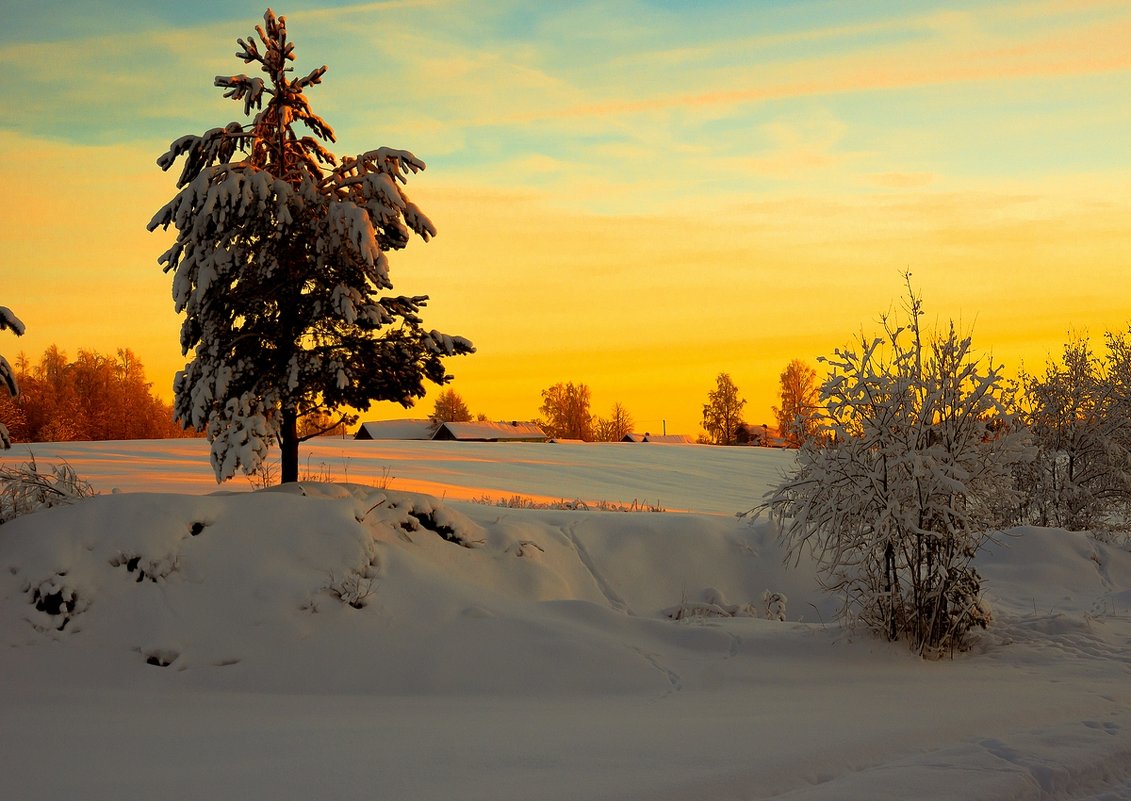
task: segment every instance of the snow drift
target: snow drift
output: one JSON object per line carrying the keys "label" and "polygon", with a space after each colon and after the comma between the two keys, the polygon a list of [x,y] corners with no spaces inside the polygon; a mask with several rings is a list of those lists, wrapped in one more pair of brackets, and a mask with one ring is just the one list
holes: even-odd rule
{"label": "snow drift", "polygon": [[[971,651],[942,662],[918,661],[904,649],[831,624],[839,600],[820,591],[811,563],[785,567],[772,529],[725,514],[633,513],[502,508],[356,484],[304,484],[283,489],[198,495],[151,491],[105,495],[19,518],[0,527],[0,744],[5,792],[19,798],[167,798],[648,799],[1131,798],[1131,555],[1078,533],[1028,528],[1011,531],[978,557],[995,620]],[[429,466],[457,452],[462,468],[431,475],[467,491],[504,483],[530,493],[548,490],[558,462],[556,496],[593,498],[592,485],[613,499],[648,481],[638,472],[652,460],[665,487],[686,464],[680,495],[738,511],[752,502],[732,474],[714,479],[719,448],[592,448],[593,473],[584,470],[585,447],[539,446],[503,467],[452,445],[427,451]],[[125,480],[165,488],[170,475],[152,471],[158,443],[104,445],[137,468]],[[781,454],[744,454],[756,476],[769,475]],[[75,460],[79,472],[97,477],[100,463]]]}
{"label": "snow drift", "polygon": [[[202,496],[163,494],[110,495],[6,524],[0,539],[1,630],[7,645],[42,645],[58,652],[60,669],[120,676],[166,666],[192,686],[302,692],[313,674],[341,691],[556,693],[594,688],[622,692],[670,689],[672,675],[647,654],[663,651],[728,653],[732,635],[702,626],[677,626],[671,618],[757,617],[766,590],[792,598],[800,617],[832,617],[831,600],[817,593],[810,569],[786,570],[769,532],[729,519],[681,515],[552,512],[467,505],[459,512],[431,497],[351,485],[303,484],[264,492]],[[81,665],[66,655],[83,651]]]}

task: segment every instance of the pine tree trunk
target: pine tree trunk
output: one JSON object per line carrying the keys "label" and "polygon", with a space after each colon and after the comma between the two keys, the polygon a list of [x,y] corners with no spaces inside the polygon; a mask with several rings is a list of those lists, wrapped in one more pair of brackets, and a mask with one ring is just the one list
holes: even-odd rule
{"label": "pine tree trunk", "polygon": [[299,440],[297,428],[297,415],[294,409],[283,409],[280,441],[281,459],[281,475],[280,484],[298,482],[298,471],[299,463],[298,456]]}

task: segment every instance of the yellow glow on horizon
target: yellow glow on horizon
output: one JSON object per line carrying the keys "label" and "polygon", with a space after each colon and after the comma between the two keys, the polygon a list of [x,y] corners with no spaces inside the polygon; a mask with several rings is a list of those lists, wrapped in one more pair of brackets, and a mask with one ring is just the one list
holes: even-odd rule
{"label": "yellow glow on horizon", "polygon": [[[542,41],[511,29],[505,8],[475,19],[474,36],[450,24],[451,8],[410,0],[298,11],[290,16],[301,58],[330,63],[329,77],[311,103],[340,132],[339,155],[386,144],[416,151],[430,168],[410,179],[406,192],[439,227],[437,239],[389,255],[395,293],[430,295],[425,324],[473,340],[479,352],[447,362],[457,390],[473,410],[498,420],[536,417],[542,389],[560,381],[587,383],[598,416],[620,401],[643,430],[697,435],[704,401],[719,372],[730,373],[747,403],[748,422],[772,424],[780,371],[795,357],[814,364],[900,302],[904,270],[923,296],[928,322],[954,319],[1009,370],[1039,370],[1073,330],[1096,338],[1131,321],[1131,163],[1123,134],[1131,117],[1131,13],[1118,2],[1001,2],[877,15],[847,3],[821,22],[713,27],[707,15],[698,39],[680,30],[680,12],[656,16],[643,31],[615,26],[632,16],[626,8],[608,8],[609,24],[577,43],[578,57],[545,31],[579,31],[588,9],[546,5]],[[91,65],[88,49],[66,39],[0,46],[0,63],[41,65],[43,84],[12,102],[29,119],[0,134],[0,264],[5,278],[1,300],[29,325],[25,338],[0,337],[0,353],[37,359],[46,347],[134,350],[160,395],[169,398],[173,374],[183,366],[168,277],[155,262],[172,235],[144,230],[152,214],[174,195],[174,178],[153,163],[170,140],[239,117],[237,108],[207,94],[212,74],[237,69],[228,45],[258,20],[254,14],[239,26],[213,22],[100,37],[105,64]],[[118,105],[97,112],[146,126],[126,144],[62,142],[55,127],[81,99],[62,77],[85,73],[118,89]],[[429,396],[410,412],[384,403],[366,416],[423,416],[433,407]],[[380,67],[397,88],[396,103],[371,93]],[[162,58],[163,73],[137,65]]]}
{"label": "yellow glow on horizon", "polygon": [[[605,415],[615,401],[626,405],[642,430],[698,434],[701,407],[717,373],[729,371],[747,400],[747,419],[771,424],[779,371],[794,357],[814,363],[900,301],[902,271],[910,268],[929,315],[973,326],[976,346],[1012,368],[1038,369],[1072,329],[1087,329],[1095,336],[1127,324],[1131,277],[1126,269],[1131,180],[1117,175],[1046,184],[949,191],[907,186],[877,205],[848,198],[795,198],[707,210],[704,217],[678,215],[603,216],[558,208],[545,196],[432,183],[425,172],[408,190],[439,226],[439,237],[390,255],[396,292],[431,294],[428,325],[472,338],[479,353],[448,362],[458,390],[474,410],[495,419],[529,419],[537,414],[542,389],[563,380],[590,384],[595,414]],[[182,366],[167,276],[155,264],[169,237],[145,232],[146,217],[172,194],[171,179],[129,150],[78,148],[63,157],[84,160],[88,170],[65,189],[35,181],[36,164],[59,155],[61,145],[18,140],[5,133],[0,145],[29,154],[27,160],[2,164],[0,180],[26,190],[0,199],[0,215],[12,222],[0,240],[10,260],[27,265],[7,280],[4,300],[29,324],[28,336],[4,343],[2,352],[36,358],[53,342],[65,350],[132,348],[142,360],[157,391],[168,398],[173,373]],[[430,397],[411,412],[381,403],[378,415],[428,413]]]}

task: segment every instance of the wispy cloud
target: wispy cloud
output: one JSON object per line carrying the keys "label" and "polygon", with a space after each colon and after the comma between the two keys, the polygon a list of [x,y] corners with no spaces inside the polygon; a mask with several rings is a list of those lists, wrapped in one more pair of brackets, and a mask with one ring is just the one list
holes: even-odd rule
{"label": "wispy cloud", "polygon": [[851,94],[875,91],[963,83],[1089,75],[1131,70],[1131,12],[1121,18],[1049,32],[1034,32],[1015,40],[992,36],[982,32],[971,15],[941,15],[911,26],[910,30],[934,32],[930,39],[879,47],[849,54],[770,64],[753,64],[738,78],[723,74],[718,87],[707,91],[657,94],[644,98],[626,97],[576,105],[556,112],[564,116],[599,116],[636,114],[659,109],[729,106],[820,95]]}

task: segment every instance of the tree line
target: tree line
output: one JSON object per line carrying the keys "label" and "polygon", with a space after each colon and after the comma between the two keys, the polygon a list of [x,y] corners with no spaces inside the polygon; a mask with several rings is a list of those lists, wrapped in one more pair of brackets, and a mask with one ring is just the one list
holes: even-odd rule
{"label": "tree line", "polygon": [[800,359],[793,359],[780,375],[780,405],[772,408],[777,428],[772,439],[766,425],[751,425],[742,419],[742,410],[746,403],[728,372],[720,373],[716,379],[716,386],[709,391],[707,401],[702,408],[702,426],[707,435],[699,440],[707,444],[726,445],[768,445],[775,444],[795,448],[818,432],[820,418],[815,370]]}
{"label": "tree line", "polygon": [[[566,382],[552,385],[541,392],[540,416],[533,420],[550,438],[605,442],[620,441],[633,430],[633,418],[629,411],[619,402],[614,403],[607,417],[595,415],[591,410],[591,391],[587,384]],[[435,428],[445,422],[468,422],[472,420],[488,420],[487,415],[480,413],[473,417],[464,399],[453,388],[446,388],[437,395],[430,418]]]}
{"label": "tree line", "polygon": [[120,349],[112,356],[82,349],[72,361],[55,345],[46,349],[37,363],[33,363],[22,352],[9,369],[16,391],[0,396],[0,420],[4,421],[12,441],[24,442],[111,440],[187,437],[196,435],[174,421],[172,406],[154,394],[141,362],[130,349]]}

